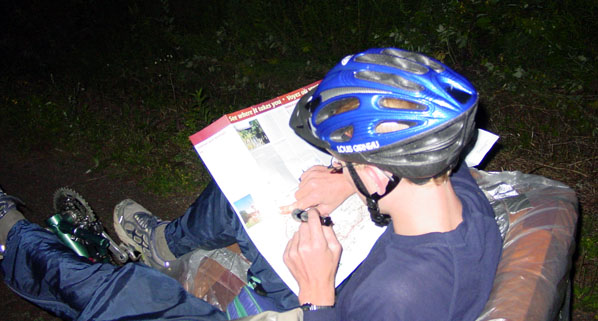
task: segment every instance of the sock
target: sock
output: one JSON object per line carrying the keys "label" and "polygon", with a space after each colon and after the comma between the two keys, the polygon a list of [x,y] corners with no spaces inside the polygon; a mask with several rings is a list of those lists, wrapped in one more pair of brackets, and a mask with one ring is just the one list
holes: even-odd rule
{"label": "sock", "polygon": [[171,261],[177,259],[174,255],[170,250],[167,244],[164,232],[167,224],[160,224],[155,228],[154,233],[154,238],[156,246],[156,250],[159,256],[164,260]]}
{"label": "sock", "polygon": [[19,221],[25,219],[22,213],[16,209],[10,209],[5,215],[5,216],[0,219],[0,244],[5,245],[6,243],[8,234],[12,227]]}

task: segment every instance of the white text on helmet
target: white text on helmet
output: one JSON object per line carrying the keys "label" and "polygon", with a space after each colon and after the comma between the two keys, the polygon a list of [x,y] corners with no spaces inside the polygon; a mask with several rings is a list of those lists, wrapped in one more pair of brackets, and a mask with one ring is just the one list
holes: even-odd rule
{"label": "white text on helmet", "polygon": [[380,145],[378,141],[372,141],[374,142],[369,142],[361,144],[347,145],[340,145],[336,147],[338,153],[347,153],[360,152],[374,150],[380,147]]}

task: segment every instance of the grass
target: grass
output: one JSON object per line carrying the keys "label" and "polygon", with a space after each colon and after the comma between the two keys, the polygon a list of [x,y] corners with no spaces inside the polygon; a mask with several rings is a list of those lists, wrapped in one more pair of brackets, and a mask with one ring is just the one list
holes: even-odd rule
{"label": "grass", "polygon": [[575,190],[579,199],[580,211],[578,239],[574,265],[574,304],[576,308],[591,311],[598,311],[598,251],[598,170],[595,165],[598,159],[598,130],[595,124],[598,119],[598,108],[592,105],[596,103],[596,96],[579,92],[567,92],[563,90],[538,86],[531,81],[521,83],[514,90],[480,80],[482,94],[483,104],[489,117],[487,126],[492,131],[501,134],[498,151],[486,166],[486,170],[514,170],[541,175],[563,182]]}
{"label": "grass", "polygon": [[[529,1],[510,5],[500,1],[406,1],[398,4],[390,0],[346,2],[340,1],[309,1],[289,10],[279,1],[220,2],[207,8],[198,3],[165,0],[140,4],[131,1],[98,7],[91,3],[73,2],[66,12],[83,9],[90,24],[84,31],[73,23],[51,24],[43,31],[43,39],[27,32],[29,25],[47,25],[38,16],[14,15],[8,23],[16,34],[36,40],[9,52],[14,52],[14,60],[7,59],[0,77],[0,134],[25,153],[53,148],[92,155],[97,168],[117,176],[131,175],[141,180],[149,192],[163,195],[195,192],[205,185],[210,177],[186,138],[224,114],[271,98],[317,80],[344,55],[375,46],[394,46],[423,52],[442,60],[470,78],[480,91],[481,125],[501,136],[499,145],[485,165],[486,170],[515,170],[543,175],[563,182],[575,189],[579,198],[581,217],[575,268],[575,303],[585,309],[598,311],[598,203],[598,173],[595,165],[598,158],[598,49],[595,35],[597,4],[592,1]],[[22,53],[31,58],[31,64],[12,64]],[[91,35],[99,36],[85,46],[80,40]],[[118,9],[119,15],[102,15]]]}

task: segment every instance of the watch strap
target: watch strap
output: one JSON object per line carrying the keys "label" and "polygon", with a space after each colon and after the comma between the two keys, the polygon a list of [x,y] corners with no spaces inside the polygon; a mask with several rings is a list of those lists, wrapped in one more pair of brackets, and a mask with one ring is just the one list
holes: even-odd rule
{"label": "watch strap", "polygon": [[306,303],[300,306],[300,308],[304,311],[313,311],[327,309],[331,309],[335,306],[331,306],[315,305],[310,303]]}

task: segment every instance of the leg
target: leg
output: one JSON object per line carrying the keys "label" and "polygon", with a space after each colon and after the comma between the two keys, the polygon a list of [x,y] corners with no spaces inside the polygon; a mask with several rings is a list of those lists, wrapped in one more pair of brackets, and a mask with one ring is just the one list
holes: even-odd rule
{"label": "leg", "polygon": [[169,223],[166,227],[164,233],[169,248],[176,257],[181,256],[199,247],[206,249],[215,249],[225,247],[240,241],[245,244],[249,239],[229,202],[219,188],[215,181],[211,181],[201,194],[182,216]]}
{"label": "leg", "polygon": [[293,308],[299,305],[296,296],[286,285],[274,271],[269,264],[259,252],[249,237],[232,207],[216,183],[212,181],[183,215],[166,226],[164,233],[168,247],[177,258],[199,247],[206,249],[213,249],[225,247],[236,242],[244,254],[252,263],[249,273],[260,279],[265,290],[282,310]]}
{"label": "leg", "polygon": [[84,258],[78,256],[59,241],[55,235],[34,224],[21,220],[14,225],[9,233],[4,258],[0,263],[0,269],[8,286],[21,296],[56,314],[61,318],[89,320],[112,320],[136,316],[143,319],[191,318],[201,320],[226,320],[224,314],[207,303],[187,293],[177,281],[155,270],[140,264],[128,264],[122,267],[118,267],[108,264],[92,264]]}
{"label": "leg", "polygon": [[298,306],[298,299],[264,259],[250,239],[233,209],[216,183],[212,181],[182,216],[169,223],[161,221],[140,205],[131,200],[125,200],[116,206],[114,216],[114,225],[117,233],[122,241],[135,247],[143,254],[143,261],[150,266],[161,269],[167,266],[169,261],[199,248],[210,250],[221,248],[237,243],[245,256],[253,264],[248,272],[261,280],[263,288],[282,310]]}

